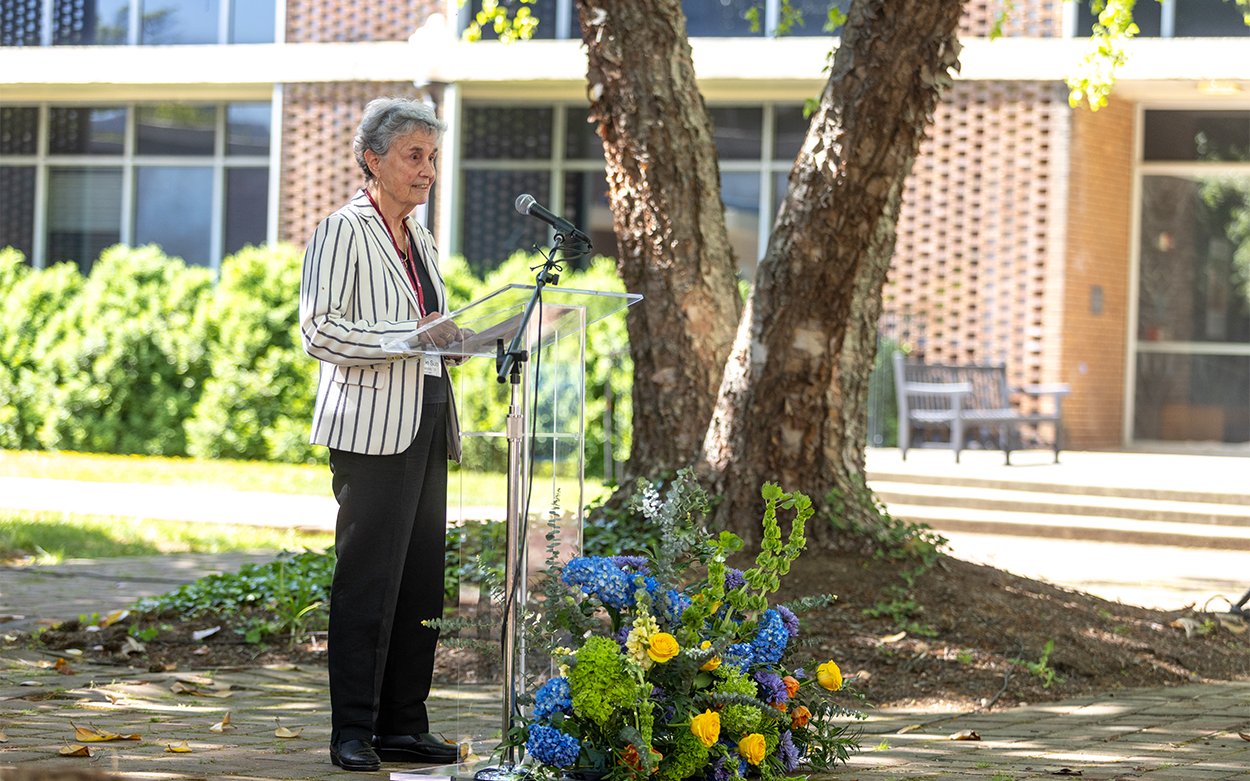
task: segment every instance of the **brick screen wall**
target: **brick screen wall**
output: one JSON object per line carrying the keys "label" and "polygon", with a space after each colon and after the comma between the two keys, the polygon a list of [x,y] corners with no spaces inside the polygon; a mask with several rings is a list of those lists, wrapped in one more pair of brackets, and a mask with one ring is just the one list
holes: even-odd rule
{"label": "brick screen wall", "polygon": [[[1041,38],[1062,37],[1063,31],[1064,0],[1017,0],[1002,26],[1002,35],[1012,37]],[[960,23],[960,37],[987,37],[1004,8],[1004,0],[969,0],[965,5],[963,16]]]}
{"label": "brick screen wall", "polygon": [[[1111,99],[1106,107],[1094,113],[1085,107],[1072,111],[1068,226],[1066,246],[1065,295],[1062,359],[1062,376],[1072,387],[1072,394],[1064,407],[1069,446],[1076,448],[1112,447],[1121,444],[1130,264],[1131,203],[1134,139],[1134,105],[1126,101]],[[1094,312],[1101,297],[1101,314]]]}
{"label": "brick screen wall", "polygon": [[1067,109],[1064,89],[1058,84],[1002,82],[957,83],[939,107],[906,186],[894,259],[885,291],[883,324],[887,334],[909,345],[916,357],[932,363],[1005,363],[1011,384],[1019,385],[1046,381],[1042,357],[1046,273],[1050,255],[1048,241],[1054,156],[1053,135]]}
{"label": "brick screen wall", "polygon": [[435,0],[374,0],[368,3],[349,3],[342,0],[287,0],[286,41],[291,42],[339,42],[404,41],[423,24],[429,14],[442,9],[442,3]]}
{"label": "brick screen wall", "polygon": [[364,182],[363,174],[356,163],[352,149],[352,140],[365,105],[374,98],[384,96],[420,97],[412,82],[372,83],[337,83],[290,84],[284,85],[280,219],[279,234],[281,240],[303,245],[321,220],[342,206]]}

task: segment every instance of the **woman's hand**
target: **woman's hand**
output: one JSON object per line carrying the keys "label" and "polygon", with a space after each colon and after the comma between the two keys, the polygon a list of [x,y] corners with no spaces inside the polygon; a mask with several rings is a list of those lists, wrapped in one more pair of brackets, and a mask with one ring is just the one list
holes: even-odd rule
{"label": "woman's hand", "polygon": [[[460,340],[460,331],[450,319],[443,319],[443,321],[434,325],[419,335],[419,339],[424,343],[432,345],[440,349]],[[420,326],[424,326],[444,318],[441,313],[434,312],[421,318],[416,322]]]}

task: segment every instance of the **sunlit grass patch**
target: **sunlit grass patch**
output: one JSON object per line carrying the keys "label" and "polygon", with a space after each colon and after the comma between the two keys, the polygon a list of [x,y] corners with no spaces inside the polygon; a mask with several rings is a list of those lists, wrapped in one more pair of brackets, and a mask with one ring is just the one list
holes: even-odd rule
{"label": "sunlit grass patch", "polygon": [[313,549],[322,551],[333,543],[333,533],[309,533],[291,529],[126,518],[68,513],[0,509],[0,560],[33,556],[37,563],[50,564],[73,558],[106,558],[180,552],[193,553],[214,553]]}
{"label": "sunlit grass patch", "polygon": [[305,465],[219,459],[211,460],[149,456],[126,456],[84,453],[0,450],[0,476],[40,478],[102,482],[221,488],[245,491],[262,491],[306,495],[331,496],[330,472],[325,465]]}

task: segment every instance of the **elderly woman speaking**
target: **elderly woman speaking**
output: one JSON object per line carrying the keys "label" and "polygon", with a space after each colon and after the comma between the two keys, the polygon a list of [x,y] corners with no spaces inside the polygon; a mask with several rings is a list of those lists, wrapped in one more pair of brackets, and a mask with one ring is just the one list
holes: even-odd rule
{"label": "elderly woman speaking", "polygon": [[[328,447],[333,489],[339,506],[336,531],[337,561],[332,583],[329,628],[329,678],[332,712],[331,761],[346,770],[378,770],[381,760],[448,763],[457,759],[457,747],[431,737],[425,703],[431,682],[438,631],[421,623],[442,613],[448,458],[460,460],[460,438],[454,399],[442,357],[431,353],[400,357],[383,350],[383,343],[436,321],[447,308],[446,295],[431,234],[410,215],[416,206],[426,203],[436,176],[436,157],[445,125],[426,104],[402,99],[378,99],[368,103],[354,140],[355,157],[366,183],[348,203],[319,224],[305,253],[300,298],[301,333],[306,351],[321,362],[311,441]],[[443,347],[460,335],[448,320],[421,334],[424,342]]]}

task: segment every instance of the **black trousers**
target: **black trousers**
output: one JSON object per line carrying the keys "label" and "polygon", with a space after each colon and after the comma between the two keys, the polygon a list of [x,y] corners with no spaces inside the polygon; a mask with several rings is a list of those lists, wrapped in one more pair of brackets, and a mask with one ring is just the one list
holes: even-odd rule
{"label": "black trousers", "polygon": [[331,588],[328,659],[332,717],[332,742],[369,739],[374,735],[413,735],[430,731],[425,703],[430,689],[438,631],[422,625],[420,621],[442,616],[447,482],[446,404],[425,403],[417,436],[405,452],[389,456],[367,455],[330,449],[334,494],[339,504],[336,533],[337,560]]}

